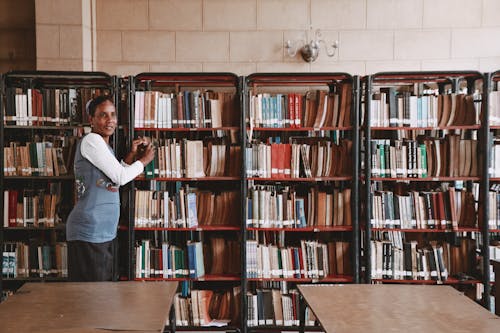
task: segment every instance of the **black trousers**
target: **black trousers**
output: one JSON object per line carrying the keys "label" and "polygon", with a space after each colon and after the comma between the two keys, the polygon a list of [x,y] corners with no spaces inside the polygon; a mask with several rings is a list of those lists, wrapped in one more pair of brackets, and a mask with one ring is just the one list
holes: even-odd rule
{"label": "black trousers", "polygon": [[78,282],[105,281],[116,281],[118,272],[117,250],[118,246],[116,237],[114,240],[102,243],[92,243],[81,241],[68,241],[68,277],[69,281]]}

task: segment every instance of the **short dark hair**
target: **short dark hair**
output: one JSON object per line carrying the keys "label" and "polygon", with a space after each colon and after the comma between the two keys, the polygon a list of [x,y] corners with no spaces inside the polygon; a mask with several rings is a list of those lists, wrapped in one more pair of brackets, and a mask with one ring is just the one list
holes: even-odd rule
{"label": "short dark hair", "polygon": [[94,117],[95,113],[96,110],[98,106],[108,101],[114,104],[112,97],[108,95],[100,95],[89,101],[87,108],[87,113],[92,117]]}

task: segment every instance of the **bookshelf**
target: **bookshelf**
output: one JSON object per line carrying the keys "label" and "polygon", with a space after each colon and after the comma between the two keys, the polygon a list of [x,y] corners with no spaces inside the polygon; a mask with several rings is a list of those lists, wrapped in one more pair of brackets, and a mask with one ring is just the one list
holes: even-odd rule
{"label": "bookshelf", "polygon": [[125,104],[129,113],[127,144],[139,136],[148,137],[157,148],[157,156],[151,165],[146,166],[144,174],[136,178],[131,185],[128,198],[128,219],[124,219],[121,228],[128,238],[128,256],[127,279],[143,281],[180,281],[180,286],[171,309],[170,330],[204,330],[213,329],[215,324],[223,324],[225,330],[233,331],[237,329],[240,319],[241,250],[243,246],[242,240],[241,157],[242,145],[241,130],[240,79],[231,73],[143,73],[133,77],[126,78],[121,82],[127,91]]}
{"label": "bookshelf", "polygon": [[[497,291],[499,287],[494,282],[499,280],[496,275],[500,273],[494,271],[491,261],[496,260],[500,260],[500,225],[498,194],[500,178],[499,168],[500,154],[498,143],[500,124],[499,114],[500,110],[500,93],[499,91],[500,71],[496,71],[491,73],[485,73],[485,77],[484,100],[486,101],[484,110],[485,116],[488,120],[484,125],[484,140],[489,144],[485,150],[485,163],[483,169],[485,176],[483,188],[481,193],[485,199],[483,202],[484,215],[487,222],[483,224],[484,241],[486,249],[484,253],[482,268],[487,282],[484,289],[485,294],[490,296],[494,286]],[[498,293],[487,302],[489,310],[499,312],[498,305]]]}
{"label": "bookshelf", "polygon": [[358,184],[359,121],[357,97],[359,80],[345,73],[259,73],[245,77],[242,96],[245,109],[245,152],[242,159],[245,166],[243,193],[245,203],[243,236],[246,246],[242,259],[246,264],[242,286],[243,301],[242,330],[248,332],[303,329],[317,330],[314,317],[295,288],[296,283],[358,283],[359,279]]}
{"label": "bookshelf", "polygon": [[67,251],[65,235],[65,221],[76,199],[74,187],[73,159],[77,141],[85,132],[86,127],[90,130],[84,115],[85,106],[88,100],[98,94],[109,94],[114,96],[116,78],[100,72],[31,71],[14,71],[2,76],[2,113],[1,126],[2,158],[1,192],[3,219],[0,240],[2,251],[2,291],[15,290],[27,281],[67,281]]}
{"label": "bookshelf", "polygon": [[446,72],[389,72],[373,74],[362,79],[363,94],[362,99],[364,153],[364,245],[362,251],[365,268],[365,282],[370,283],[430,284],[447,284],[463,290],[486,306],[489,301],[486,291],[480,296],[482,286],[489,286],[486,277],[476,268],[485,252],[483,206],[479,204],[484,193],[486,177],[484,171],[485,124],[482,120],[484,107],[482,92],[484,82],[482,73],[468,71]]}

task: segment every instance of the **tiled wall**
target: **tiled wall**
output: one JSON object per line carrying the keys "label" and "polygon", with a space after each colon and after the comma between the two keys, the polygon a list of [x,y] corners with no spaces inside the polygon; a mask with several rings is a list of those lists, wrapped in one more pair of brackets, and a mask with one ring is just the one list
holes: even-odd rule
{"label": "tiled wall", "polygon": [[17,70],[21,69],[32,70],[36,68],[35,41],[35,0],[18,0],[12,1],[4,0],[0,0],[0,72],[6,72],[10,70]]}
{"label": "tiled wall", "polygon": [[[243,74],[266,71],[344,71],[354,74],[364,74],[387,70],[437,70],[466,69],[488,71],[500,68],[500,0],[87,0],[95,3],[96,25],[95,69],[120,74],[134,74],[145,71],[227,71]],[[340,46],[337,55],[329,59],[322,50],[317,61],[309,65],[297,57],[289,58],[283,45],[286,40],[299,38],[310,25],[321,30],[328,41],[339,40]],[[78,18],[62,14],[46,24],[46,37],[36,36],[46,56],[37,64],[43,67],[43,61],[53,61],[58,55],[64,65],[71,65],[71,54],[79,50],[53,49],[42,44],[44,37],[62,45],[66,39],[79,43],[78,32],[71,32],[71,26]],[[67,0],[36,0],[62,6]],[[85,0],[69,0],[75,3],[85,3]],[[41,23],[37,11],[37,25]]]}

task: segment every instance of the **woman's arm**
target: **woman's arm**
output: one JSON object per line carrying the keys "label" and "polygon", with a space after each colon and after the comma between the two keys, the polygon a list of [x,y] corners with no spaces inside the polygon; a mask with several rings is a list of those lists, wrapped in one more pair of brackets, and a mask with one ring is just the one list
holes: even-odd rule
{"label": "woman's arm", "polygon": [[112,182],[119,185],[124,185],[140,174],[144,170],[144,165],[142,161],[138,160],[128,166],[123,166],[116,158],[110,150],[107,144],[99,134],[94,133],[90,133],[84,137],[81,144],[81,152],[82,156],[91,162],[95,166],[102,171],[105,175],[109,177]]}

